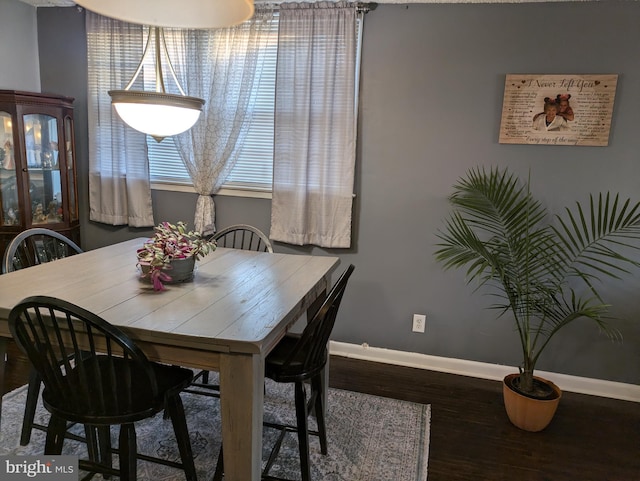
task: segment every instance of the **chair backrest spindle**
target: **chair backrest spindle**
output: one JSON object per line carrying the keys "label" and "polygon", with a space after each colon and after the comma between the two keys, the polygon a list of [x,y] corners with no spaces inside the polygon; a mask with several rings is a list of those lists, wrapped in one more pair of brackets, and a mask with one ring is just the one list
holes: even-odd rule
{"label": "chair backrest spindle", "polygon": [[216,242],[219,247],[233,248],[238,249],[273,253],[273,248],[267,236],[261,231],[253,226],[242,224],[236,224],[223,229],[210,236]]}
{"label": "chair backrest spindle", "polygon": [[121,331],[96,315],[62,300],[43,296],[34,296],[23,300],[9,314],[9,327],[14,338],[41,376],[44,384],[43,401],[54,400],[57,406],[69,405],[75,411],[88,415],[94,413],[107,413],[118,410],[117,404],[122,402],[115,393],[124,391],[117,386],[125,386],[131,394],[126,402],[132,407],[136,390],[146,390],[155,396],[159,391],[153,368],[142,351]]}
{"label": "chair backrest spindle", "polygon": [[2,272],[5,273],[49,262],[83,252],[81,248],[71,240],[60,233],[46,228],[32,228],[19,233],[6,247],[2,262]]}

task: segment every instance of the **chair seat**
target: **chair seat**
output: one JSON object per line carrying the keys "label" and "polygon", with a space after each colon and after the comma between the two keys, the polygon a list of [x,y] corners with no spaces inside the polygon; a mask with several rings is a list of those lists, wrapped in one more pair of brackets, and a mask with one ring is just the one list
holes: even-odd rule
{"label": "chair seat", "polygon": [[[66,375],[72,392],[88,391],[89,396],[77,396],[58,398],[49,390],[45,388],[42,395],[43,403],[48,410],[70,421],[85,424],[110,424],[135,422],[146,418],[164,409],[165,396],[176,395],[191,383],[194,374],[191,370],[175,366],[152,363],[158,385],[158,394],[154,399],[147,374],[135,369],[129,361],[122,359],[110,360],[103,356],[96,356],[96,368],[104,374],[113,371],[113,378],[122,382],[116,382],[116,392],[113,392],[112,382],[107,381],[107,376],[97,376],[93,385],[86,386],[86,376],[79,375],[76,368]],[[103,396],[104,389],[109,389],[110,395]]]}

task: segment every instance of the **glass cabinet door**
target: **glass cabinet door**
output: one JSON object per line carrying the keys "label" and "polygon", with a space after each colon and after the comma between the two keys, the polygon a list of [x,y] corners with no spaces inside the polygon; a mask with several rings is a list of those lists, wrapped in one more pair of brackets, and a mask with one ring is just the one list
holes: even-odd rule
{"label": "glass cabinet door", "polygon": [[28,114],[24,116],[24,128],[29,205],[31,206],[32,225],[43,225],[63,222],[62,189],[58,143],[58,123],[56,118],[45,114]]}
{"label": "glass cabinet door", "polygon": [[2,209],[1,214],[1,225],[14,225],[19,224],[19,206],[17,182],[15,167],[13,124],[11,114],[0,110],[0,202]]}
{"label": "glass cabinet door", "polygon": [[65,144],[66,158],[67,180],[69,195],[68,197],[70,217],[72,221],[78,220],[78,210],[76,200],[75,169],[74,154],[75,150],[73,145],[74,141],[73,134],[73,121],[68,115],[64,120],[64,128]]}
{"label": "glass cabinet door", "polygon": [[78,203],[77,158],[75,147],[73,98],[61,95],[0,89],[0,256],[19,232],[32,228],[46,228],[60,233],[80,245],[80,221],[79,210],[83,207]]}

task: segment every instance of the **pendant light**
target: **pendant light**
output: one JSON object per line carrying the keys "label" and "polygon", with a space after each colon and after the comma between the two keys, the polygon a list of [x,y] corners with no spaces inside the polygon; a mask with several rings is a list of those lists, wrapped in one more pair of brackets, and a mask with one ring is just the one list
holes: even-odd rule
{"label": "pendant light", "polygon": [[[169,57],[162,27],[168,27],[202,29],[227,27],[238,24],[250,18],[254,11],[253,0],[75,0],[78,5],[101,15],[132,23],[150,25],[149,35],[142,58],[132,79],[123,90],[112,90],[108,92],[112,99],[112,104],[123,121],[135,129],[152,136],[159,142],[165,137],[179,134],[191,128],[199,118],[204,103],[203,99],[187,96],[179,83]],[[150,51],[152,37],[154,37],[155,55],[156,88],[154,92],[129,90],[142,70],[144,61]],[[181,95],[166,93],[162,69],[162,54],[166,57],[168,67]]]}
{"label": "pendant light", "polygon": [[[167,47],[162,28],[158,27],[149,27],[149,34],[142,58],[132,78],[124,90],[112,90],[108,92],[112,99],[112,104],[123,121],[136,130],[152,136],[159,143],[164,137],[176,135],[190,129],[199,118],[204,103],[203,99],[187,96],[179,83],[168,55]],[[155,67],[156,87],[155,92],[129,90],[142,70],[145,59],[149,53],[153,37],[155,48]],[[162,53],[166,58],[169,69],[181,95],[166,93],[165,88],[162,69]]]}
{"label": "pendant light", "polygon": [[101,15],[132,23],[154,26],[197,29],[203,29],[227,27],[241,23],[251,17],[254,11],[254,0],[75,0],[76,4]]}

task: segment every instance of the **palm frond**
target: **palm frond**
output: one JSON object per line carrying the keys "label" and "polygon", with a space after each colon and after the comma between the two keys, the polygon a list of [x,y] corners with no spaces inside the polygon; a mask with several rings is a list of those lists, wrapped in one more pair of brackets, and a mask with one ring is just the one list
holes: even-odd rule
{"label": "palm frond", "polygon": [[619,279],[619,273],[630,273],[629,268],[640,266],[638,261],[622,254],[621,250],[637,250],[640,233],[640,203],[631,204],[630,198],[621,203],[618,194],[611,200],[611,193],[599,194],[597,204],[591,195],[587,214],[581,204],[577,202],[575,212],[567,208],[565,211],[566,219],[557,216],[559,227],[553,227],[560,243],[565,247],[564,262],[572,266],[573,272],[578,271],[582,273],[590,272],[592,278],[598,278],[598,274]]}

